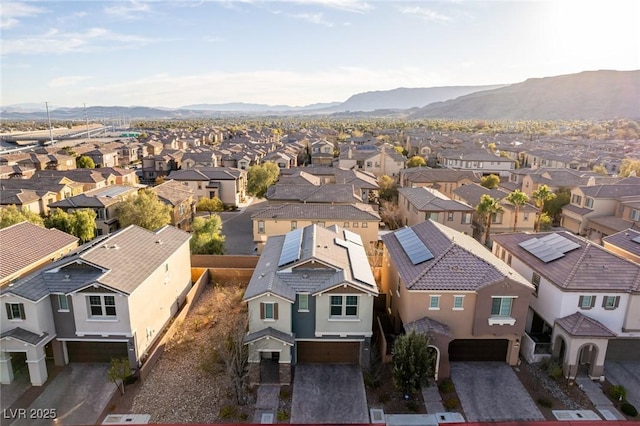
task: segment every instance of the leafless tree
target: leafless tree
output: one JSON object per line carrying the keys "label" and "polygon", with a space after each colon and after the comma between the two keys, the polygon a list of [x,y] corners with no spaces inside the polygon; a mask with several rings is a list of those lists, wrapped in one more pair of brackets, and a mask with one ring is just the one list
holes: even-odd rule
{"label": "leafless tree", "polygon": [[398,204],[388,201],[381,201],[381,205],[380,214],[381,218],[385,223],[390,230],[394,230],[399,228],[403,226],[403,216]]}

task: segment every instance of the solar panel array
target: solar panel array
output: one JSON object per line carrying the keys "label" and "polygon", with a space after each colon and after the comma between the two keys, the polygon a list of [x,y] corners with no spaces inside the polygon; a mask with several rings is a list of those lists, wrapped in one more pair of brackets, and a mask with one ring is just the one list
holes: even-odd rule
{"label": "solar panel array", "polygon": [[119,196],[131,190],[131,187],[115,185],[113,186],[108,186],[99,191],[93,193],[94,196],[105,197],[109,197],[111,198]]}
{"label": "solar panel array", "polygon": [[299,228],[286,234],[285,237],[283,246],[278,264],[279,267],[295,261],[300,259],[303,233],[303,228]]}
{"label": "solar panel array", "polygon": [[635,237],[631,240],[637,243],[640,243],[640,235]]}
{"label": "solar panel array", "polygon": [[361,246],[363,245],[361,237],[357,234],[351,231],[345,229],[343,230],[345,239],[354,243]]}
{"label": "solar panel array", "polygon": [[372,286],[376,284],[371,269],[366,253],[362,245],[356,242],[349,240],[345,241],[335,237],[335,243],[347,249],[351,271],[353,278],[363,283]]}
{"label": "solar panel array", "polygon": [[519,246],[523,248],[544,262],[547,263],[560,258],[564,257],[566,253],[581,247],[578,243],[572,241],[556,233],[552,233],[542,238],[533,238],[519,243]]}
{"label": "solar panel array", "polygon": [[411,261],[415,265],[434,258],[434,256],[422,241],[418,237],[411,227],[405,227],[393,233],[396,238]]}

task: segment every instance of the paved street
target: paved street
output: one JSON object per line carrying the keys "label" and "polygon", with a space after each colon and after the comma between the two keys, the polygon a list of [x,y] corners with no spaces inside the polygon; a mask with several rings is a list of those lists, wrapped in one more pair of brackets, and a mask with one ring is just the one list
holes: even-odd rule
{"label": "paved street", "polygon": [[257,211],[267,207],[267,203],[265,199],[252,199],[249,205],[235,212],[221,212],[219,214],[223,222],[223,227],[222,232],[225,236],[225,254],[234,255],[255,255],[256,253],[253,241],[253,227],[251,219],[251,215]]}

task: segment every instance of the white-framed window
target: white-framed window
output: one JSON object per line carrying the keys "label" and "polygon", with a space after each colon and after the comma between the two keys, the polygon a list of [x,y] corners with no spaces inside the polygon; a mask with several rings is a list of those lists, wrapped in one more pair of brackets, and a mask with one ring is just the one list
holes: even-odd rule
{"label": "white-framed window", "polygon": [[273,321],[278,319],[278,304],[273,302],[264,302],[260,304],[260,318],[263,320],[268,320]]}
{"label": "white-framed window", "polygon": [[618,296],[604,296],[603,299],[602,307],[607,310],[613,310],[617,308],[619,303],[620,297]]}
{"label": "white-framed window", "polygon": [[115,296],[107,295],[102,296],[100,295],[88,295],[89,311],[90,317],[115,317],[116,315]]}
{"label": "white-framed window", "polygon": [[541,278],[539,274],[535,272],[533,272],[531,282],[534,286],[535,288],[534,295],[537,295],[538,293],[540,282]]}
{"label": "white-framed window", "polygon": [[353,222],[352,226],[353,228],[357,228],[359,227],[359,223],[357,222]]}
{"label": "white-framed window", "polygon": [[447,221],[453,221],[454,219],[454,213],[452,212],[447,212]]}
{"label": "white-framed window", "polygon": [[59,307],[58,311],[68,312],[69,310],[68,297],[65,295],[59,295],[61,294],[57,295],[58,303],[58,307]]}
{"label": "white-framed window", "polygon": [[594,199],[590,197],[586,197],[585,202],[585,207],[588,208],[593,208],[594,200]]}
{"label": "white-framed window", "polygon": [[299,294],[298,297],[298,311],[307,312],[309,311],[309,294]]}
{"label": "white-framed window", "polygon": [[578,307],[581,309],[590,309],[594,307],[595,306],[595,302],[596,296],[592,295],[581,295],[579,298]]}
{"label": "white-framed window", "polygon": [[578,195],[574,194],[575,195],[572,195],[571,203],[576,205],[581,206],[582,204],[582,197]]}
{"label": "white-framed window", "polygon": [[366,228],[368,227],[368,223],[366,222],[362,222],[361,226],[362,228]]}
{"label": "white-framed window", "polygon": [[258,220],[258,233],[260,234],[264,234],[265,232],[265,224],[264,220]]}
{"label": "white-framed window", "polygon": [[464,300],[464,295],[454,295],[453,308],[453,310],[463,310],[464,308],[463,304]]}
{"label": "white-framed window", "polygon": [[513,297],[492,297],[491,315],[495,317],[510,317],[511,315],[513,301]]}
{"label": "white-framed window", "polygon": [[349,228],[350,224],[349,222],[344,222],[343,227],[345,228]]}
{"label": "white-framed window", "polygon": [[291,221],[291,230],[296,230],[297,228],[297,221],[293,220],[295,221]]}
{"label": "white-framed window", "polygon": [[7,316],[9,320],[25,320],[26,318],[24,307],[24,303],[5,303],[6,310],[7,312]]}
{"label": "white-framed window", "polygon": [[640,221],[640,210],[635,210],[634,208],[631,213],[631,219],[634,221]]}
{"label": "white-framed window", "polygon": [[510,267],[511,265],[512,260],[512,256],[513,255],[509,254],[508,253],[506,262]]}
{"label": "white-framed window", "polygon": [[429,310],[439,310],[440,308],[440,296],[438,295],[430,295],[429,308]]}
{"label": "white-framed window", "polygon": [[425,220],[429,220],[430,219],[434,221],[438,221],[438,213],[434,212],[426,212],[425,215]]}
{"label": "white-framed window", "polygon": [[472,217],[471,213],[465,213],[462,215],[462,219],[461,224],[470,224],[471,222],[471,217]]}
{"label": "white-framed window", "polygon": [[341,296],[331,295],[330,298],[330,317],[334,318],[337,317],[352,317],[354,318],[358,316],[358,296],[352,295]]}

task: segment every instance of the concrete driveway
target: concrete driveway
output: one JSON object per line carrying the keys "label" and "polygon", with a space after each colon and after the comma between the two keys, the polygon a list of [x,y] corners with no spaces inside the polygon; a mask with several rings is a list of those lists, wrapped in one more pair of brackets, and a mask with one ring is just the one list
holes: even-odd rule
{"label": "concrete driveway", "polygon": [[472,422],[517,421],[527,421],[546,420],[509,365],[501,362],[451,362],[451,377],[468,421]]}
{"label": "concrete driveway", "polygon": [[638,408],[640,408],[640,362],[625,361],[615,362],[607,361],[605,364],[605,376],[612,384],[624,386],[627,392],[627,400],[633,405]]}
{"label": "concrete driveway", "polygon": [[369,423],[369,418],[362,372],[360,367],[353,365],[331,364],[298,364],[295,368],[295,376],[293,386],[291,414],[291,423],[334,423],[338,424],[351,423]]}
{"label": "concrete driveway", "polygon": [[[71,363],[50,382],[44,391],[27,409],[27,414],[38,409],[48,410],[55,409],[56,413],[57,424],[70,425],[79,425],[96,424],[113,395],[117,391],[114,384],[107,379],[108,364],[86,363]],[[44,419],[29,418],[15,420],[11,426],[49,426],[53,423],[51,419]]]}

